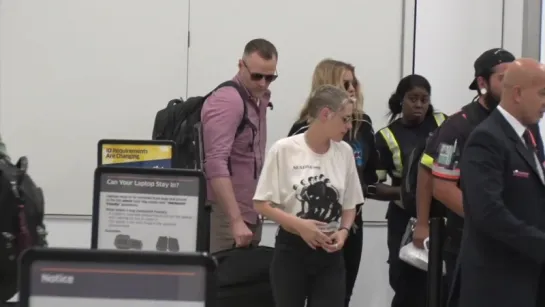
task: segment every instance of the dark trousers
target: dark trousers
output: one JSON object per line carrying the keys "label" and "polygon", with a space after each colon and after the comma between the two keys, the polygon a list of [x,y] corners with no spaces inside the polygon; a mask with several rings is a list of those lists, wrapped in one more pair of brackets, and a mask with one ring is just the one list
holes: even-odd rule
{"label": "dark trousers", "polygon": [[388,232],[387,241],[389,252],[389,279],[390,285],[395,293],[390,307],[426,307],[427,301],[427,272],[414,267],[399,259],[399,253],[401,241],[410,217],[405,211],[394,204],[390,203],[387,216],[388,222]]}
{"label": "dark trousers", "polygon": [[536,301],[536,307],[538,307],[545,306],[545,266],[542,266],[538,286],[538,291]]}
{"label": "dark trousers", "polygon": [[270,271],[272,289],[275,301],[277,307],[304,307],[307,300],[307,307],[344,307],[345,293],[345,273],[344,260],[341,252],[329,253],[319,248],[315,250],[311,248],[298,236],[279,228],[276,238],[275,249]]}
{"label": "dark trousers", "polygon": [[344,260],[346,271],[346,284],[345,307],[349,306],[350,301],[353,291],[354,286],[356,282],[361,260],[363,239],[363,224],[361,214],[357,215],[354,224],[358,227],[354,230],[351,230],[347,239],[344,246],[343,251]]}

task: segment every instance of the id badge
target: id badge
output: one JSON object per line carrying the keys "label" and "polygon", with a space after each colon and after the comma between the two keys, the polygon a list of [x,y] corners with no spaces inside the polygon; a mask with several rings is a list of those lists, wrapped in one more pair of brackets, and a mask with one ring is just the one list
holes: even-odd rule
{"label": "id badge", "polygon": [[438,148],[438,153],[436,163],[440,166],[449,169],[455,168],[458,161],[457,144],[457,140],[452,144],[441,143]]}

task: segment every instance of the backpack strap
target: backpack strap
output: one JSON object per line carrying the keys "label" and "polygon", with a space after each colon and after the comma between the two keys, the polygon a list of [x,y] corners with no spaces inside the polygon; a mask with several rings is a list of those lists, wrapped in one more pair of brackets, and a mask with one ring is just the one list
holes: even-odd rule
{"label": "backpack strap", "polygon": [[213,91],[206,95],[205,99],[217,90],[223,87],[234,87],[238,92],[243,102],[243,118],[238,126],[235,135],[235,139],[243,131],[246,125],[250,126],[253,132],[253,138],[257,133],[257,129],[254,124],[249,121],[248,117],[247,102],[250,98],[245,88],[244,88],[238,83],[232,80],[229,80],[222,83],[216,87]]}
{"label": "backpack strap", "polygon": [[21,196],[20,192],[22,184],[22,182],[28,167],[28,159],[25,157],[21,157],[18,161],[15,167],[10,166],[11,162],[6,159],[0,159],[0,171],[5,178],[9,181],[13,194],[18,201],[21,201]]}

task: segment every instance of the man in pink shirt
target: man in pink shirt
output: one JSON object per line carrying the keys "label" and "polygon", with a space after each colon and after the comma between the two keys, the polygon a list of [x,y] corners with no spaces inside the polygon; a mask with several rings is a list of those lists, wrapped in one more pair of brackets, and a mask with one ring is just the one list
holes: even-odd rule
{"label": "man in pink shirt", "polygon": [[[257,245],[261,239],[262,224],[253,206],[253,197],[264,160],[267,134],[266,123],[266,115],[271,95],[268,87],[277,77],[276,69],[278,53],[274,45],[265,39],[254,39],[245,46],[243,55],[238,64],[240,70],[233,79],[249,94],[245,102],[235,87],[222,87],[210,95],[202,108],[201,117],[203,130],[204,168],[208,183],[207,187],[208,199],[212,207],[210,236],[210,252],[215,252],[239,246]],[[244,118],[244,103],[247,110],[247,121],[242,132],[235,136],[238,126]]]}

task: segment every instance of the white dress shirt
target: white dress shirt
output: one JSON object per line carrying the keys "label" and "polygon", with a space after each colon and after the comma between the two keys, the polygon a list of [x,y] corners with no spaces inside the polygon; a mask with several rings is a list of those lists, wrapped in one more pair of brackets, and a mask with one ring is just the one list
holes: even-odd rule
{"label": "white dress shirt", "polygon": [[541,133],[541,140],[542,138],[544,145],[545,143],[545,122],[542,117],[542,119],[539,122],[539,130]]}

